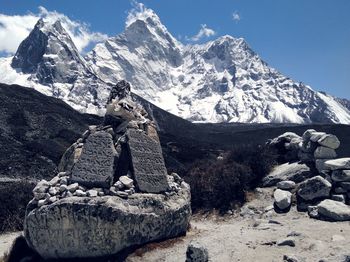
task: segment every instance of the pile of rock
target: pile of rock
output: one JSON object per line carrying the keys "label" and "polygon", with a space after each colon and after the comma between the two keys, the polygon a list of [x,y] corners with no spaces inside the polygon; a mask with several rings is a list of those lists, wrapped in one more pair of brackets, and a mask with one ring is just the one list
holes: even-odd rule
{"label": "pile of rock", "polygon": [[[275,171],[265,178],[265,185],[276,185],[277,189],[274,193],[275,205],[279,210],[286,211],[291,207],[293,200],[293,193],[295,193],[296,202],[299,210],[304,211],[308,211],[310,217],[332,220],[350,220],[350,158],[346,158],[336,159],[337,155],[336,150],[340,145],[339,139],[333,135],[309,129],[301,137],[296,134],[288,132],[268,142],[269,145],[277,147],[281,153],[281,147],[286,154],[288,159],[296,158],[299,162],[285,164],[277,167]],[[294,174],[303,167],[309,168],[308,176],[304,176],[304,180],[300,180],[300,174]],[[288,171],[286,167],[290,168]]]}
{"label": "pile of rock", "polygon": [[191,214],[189,186],[176,174],[167,175],[161,148],[154,123],[148,119],[146,111],[131,99],[129,83],[121,80],[112,90],[108,100],[106,117],[103,124],[99,126],[90,126],[74,144],[67,149],[59,166],[59,173],[49,181],[41,180],[33,190],[34,197],[27,206],[25,225],[25,236],[28,244],[44,258],[100,257],[117,253],[125,248],[180,235],[186,232]]}
{"label": "pile of rock", "polygon": [[285,161],[292,161],[299,160],[305,163],[315,163],[319,171],[322,171],[324,162],[330,159],[333,159],[337,157],[336,150],[340,145],[340,141],[336,136],[331,134],[327,134],[323,132],[318,132],[314,129],[310,129],[305,131],[301,137],[296,134],[291,132],[287,132],[271,140],[266,143],[270,146],[276,147],[284,157]]}

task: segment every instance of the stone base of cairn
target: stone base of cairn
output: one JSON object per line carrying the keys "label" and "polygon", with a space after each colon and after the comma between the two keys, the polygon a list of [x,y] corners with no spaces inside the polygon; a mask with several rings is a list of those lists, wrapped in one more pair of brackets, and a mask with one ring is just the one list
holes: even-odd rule
{"label": "stone base of cairn", "polygon": [[128,248],[159,240],[175,237],[186,233],[191,215],[190,194],[190,187],[175,173],[168,175],[155,125],[147,116],[146,111],[131,99],[129,83],[121,81],[112,90],[108,103],[104,123],[99,126],[90,126],[74,144],[67,149],[59,166],[59,172],[49,181],[41,180],[33,190],[34,197],[27,206],[24,232],[27,243],[45,259],[78,258],[86,258],[110,256]]}

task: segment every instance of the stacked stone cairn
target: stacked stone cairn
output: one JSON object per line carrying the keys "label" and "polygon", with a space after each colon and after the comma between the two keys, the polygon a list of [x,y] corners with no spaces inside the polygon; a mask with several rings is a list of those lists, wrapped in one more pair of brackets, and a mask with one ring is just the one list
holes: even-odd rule
{"label": "stacked stone cairn", "polygon": [[188,227],[191,214],[189,186],[175,172],[168,176],[165,166],[155,124],[147,117],[147,113],[140,104],[133,101],[130,92],[130,85],[123,80],[113,87],[108,100],[104,122],[99,126],[90,126],[75,143],[70,146],[64,154],[58,167],[59,173],[49,181],[41,180],[33,190],[34,197],[27,206],[25,222],[25,237],[29,246],[35,250],[45,259],[104,257],[115,254],[129,247],[185,234]]}
{"label": "stacked stone cairn", "polygon": [[[287,212],[290,208],[294,197],[299,211],[307,211],[310,217],[319,219],[335,221],[341,221],[350,220],[350,158],[337,158],[336,150],[340,145],[339,139],[334,135],[310,129],[305,131],[301,137],[294,133],[288,132],[283,134],[278,137],[268,141],[267,145],[277,148],[282,155],[282,159],[291,162],[296,162],[293,164],[288,163],[281,166],[293,167],[293,169],[287,170],[283,170],[283,176],[276,177],[278,170],[267,176],[265,180],[271,182],[272,180],[277,187],[274,193],[275,206],[278,210]],[[300,182],[300,174],[296,175],[298,167],[301,171],[306,165],[309,170],[308,175]]]}

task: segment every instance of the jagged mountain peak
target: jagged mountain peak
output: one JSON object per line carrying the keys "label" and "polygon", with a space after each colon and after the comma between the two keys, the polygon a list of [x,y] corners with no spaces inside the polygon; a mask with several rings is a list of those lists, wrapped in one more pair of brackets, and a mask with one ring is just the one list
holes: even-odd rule
{"label": "jagged mountain peak", "polygon": [[44,33],[48,34],[49,33],[68,34],[63,27],[60,19],[56,19],[54,22],[48,21],[47,22],[44,18],[40,18],[34,27],[39,29]]}
{"label": "jagged mountain peak", "polygon": [[161,21],[159,17],[152,9],[146,8],[143,4],[139,4],[137,9],[131,11],[127,18],[125,30],[124,34],[126,35],[128,39],[133,40],[135,39],[135,35],[139,34],[139,37],[137,39],[143,38],[145,43],[149,38],[153,38],[165,47],[170,47],[174,48],[181,49],[182,45],[179,41],[177,41],[167,29]]}
{"label": "jagged mountain peak", "polygon": [[[94,113],[102,113],[111,87],[106,83],[115,83],[122,78],[131,83],[133,92],[166,110],[188,120],[204,122],[228,122],[263,123],[267,122],[284,123],[308,123],[315,122],[350,123],[350,111],[346,103],[331,96],[314,91],[310,87],[286,77],[263,61],[243,39],[225,35],[203,44],[183,45],[175,39],[162,23],[154,11],[142,7],[140,10],[131,12],[127,20],[124,32],[97,45],[85,58],[81,57],[68,34],[60,24],[39,21],[29,36],[21,44],[12,62],[12,66],[19,68],[25,73],[29,73],[27,80],[40,91],[63,99],[80,111]],[[18,78],[17,70],[10,79],[7,74],[0,75],[0,81],[11,84],[17,82],[12,80]],[[12,70],[0,62],[0,69]]]}
{"label": "jagged mountain peak", "polygon": [[[112,82],[120,77],[132,83],[134,92],[162,108],[191,121],[212,122],[291,122],[298,123],[323,122],[350,123],[350,111],[329,96],[322,96],[305,85],[294,81],[284,76],[265,62],[253,50],[243,38],[236,38],[229,35],[224,35],[212,41],[202,44],[193,44],[182,45],[170,34],[155,12],[142,6],[138,13],[131,13],[128,18],[125,32],[96,47],[88,56],[88,60],[101,79]],[[338,111],[337,115],[331,112]]]}
{"label": "jagged mountain peak", "polygon": [[[7,59],[0,59],[0,70],[7,72],[0,78],[0,82],[11,84],[19,84],[27,86],[32,86],[42,93],[62,99],[75,108],[83,112],[103,114],[106,99],[109,93],[110,85],[101,80],[94,72],[80,54],[68,32],[64,28],[60,20],[50,21],[52,20],[39,19],[27,38],[22,41],[15,55],[11,60]],[[11,66],[7,65],[9,61]]]}
{"label": "jagged mountain peak", "polygon": [[[19,69],[25,73],[37,73],[36,77],[42,82],[52,83],[57,82],[64,83],[70,80],[64,75],[72,75],[68,70],[66,62],[73,60],[77,62],[74,64],[83,64],[83,59],[80,55],[70,36],[61,24],[60,20],[56,20],[54,23],[46,22],[41,17],[38,21],[26,39],[24,39],[17,50],[15,55],[12,60],[11,66]],[[53,67],[52,66],[53,62],[61,64],[61,67],[55,68],[55,72],[52,72]]]}

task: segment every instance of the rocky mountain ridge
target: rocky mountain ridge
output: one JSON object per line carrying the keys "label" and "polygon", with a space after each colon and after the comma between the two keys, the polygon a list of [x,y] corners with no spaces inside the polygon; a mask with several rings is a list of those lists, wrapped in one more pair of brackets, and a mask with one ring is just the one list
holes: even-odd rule
{"label": "rocky mountain ridge", "polygon": [[[175,39],[152,10],[148,9],[136,14],[133,20],[128,21],[124,32],[99,44],[84,58],[77,51],[71,39],[59,22],[49,25],[40,20],[31,33],[22,43],[14,57],[0,59],[1,82],[11,84],[15,83],[30,86],[45,94],[60,98],[81,112],[103,114],[111,83],[124,79],[131,83],[136,94],[165,110],[183,118],[195,122],[289,123],[337,123],[350,124],[350,112],[347,101],[333,97],[322,92],[317,92],[306,85],[286,77],[263,61],[249,46],[244,39],[224,36],[204,44],[196,45],[184,45]],[[36,50],[30,46],[40,46]]]}

